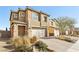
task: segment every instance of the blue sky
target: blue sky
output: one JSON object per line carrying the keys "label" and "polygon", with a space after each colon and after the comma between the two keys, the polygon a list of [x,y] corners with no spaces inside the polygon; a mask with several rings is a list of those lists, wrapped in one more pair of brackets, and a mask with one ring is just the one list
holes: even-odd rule
{"label": "blue sky", "polygon": [[[51,17],[56,18],[62,16],[66,16],[74,18],[77,22],[78,23],[74,26],[79,27],[79,7],[75,6],[77,7],[69,6],[31,6],[31,8],[32,8],[39,11],[42,10],[40,11],[45,12],[49,14],[50,16]],[[10,10],[14,10],[15,11],[19,9],[17,8],[22,8],[23,9],[27,7],[24,6],[0,6],[0,29],[5,29],[6,27],[9,28],[10,27],[9,22],[10,14]]]}

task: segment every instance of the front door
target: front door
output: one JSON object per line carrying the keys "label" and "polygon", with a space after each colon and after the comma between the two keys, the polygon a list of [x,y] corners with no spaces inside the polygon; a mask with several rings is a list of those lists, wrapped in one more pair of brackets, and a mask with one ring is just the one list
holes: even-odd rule
{"label": "front door", "polygon": [[25,34],[25,26],[18,26],[18,35],[20,36],[24,36]]}

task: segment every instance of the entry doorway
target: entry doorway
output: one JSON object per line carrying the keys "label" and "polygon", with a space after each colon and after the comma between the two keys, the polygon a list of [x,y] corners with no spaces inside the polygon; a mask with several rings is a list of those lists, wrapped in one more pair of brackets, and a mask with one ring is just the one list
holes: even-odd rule
{"label": "entry doorway", "polygon": [[18,26],[18,35],[20,36],[24,36],[25,34],[25,26]]}

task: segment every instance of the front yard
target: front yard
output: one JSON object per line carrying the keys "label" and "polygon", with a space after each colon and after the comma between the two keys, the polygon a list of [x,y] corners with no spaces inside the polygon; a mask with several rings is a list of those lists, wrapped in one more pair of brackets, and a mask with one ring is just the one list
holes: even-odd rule
{"label": "front yard", "polygon": [[[65,52],[69,50],[75,43],[68,42],[63,40],[56,39],[52,37],[50,38],[44,38],[38,39],[43,42],[39,42],[39,43],[41,47],[41,43],[44,42],[46,44],[45,47],[47,44],[47,48],[53,51],[58,52]],[[14,50],[14,48],[10,45],[12,44],[7,44],[7,40],[2,40],[4,39],[1,40],[0,38],[0,52],[10,52]],[[73,39],[78,39],[78,37],[69,37]],[[33,43],[33,41],[30,42]],[[41,52],[43,52],[42,50]],[[20,44],[19,43],[19,45],[20,45]],[[16,50],[16,52],[17,52],[17,51]]]}

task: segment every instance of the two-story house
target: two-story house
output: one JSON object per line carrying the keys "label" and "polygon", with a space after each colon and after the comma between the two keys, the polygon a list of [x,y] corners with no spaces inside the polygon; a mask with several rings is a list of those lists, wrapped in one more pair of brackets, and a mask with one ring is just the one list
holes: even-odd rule
{"label": "two-story house", "polygon": [[30,37],[32,36],[43,37],[48,36],[47,28],[48,26],[48,19],[49,15],[45,13],[31,9],[32,8],[27,8],[24,10],[19,9],[19,10],[15,12],[16,11],[11,11],[10,20],[10,27],[11,35],[12,37],[25,36],[26,35]]}

